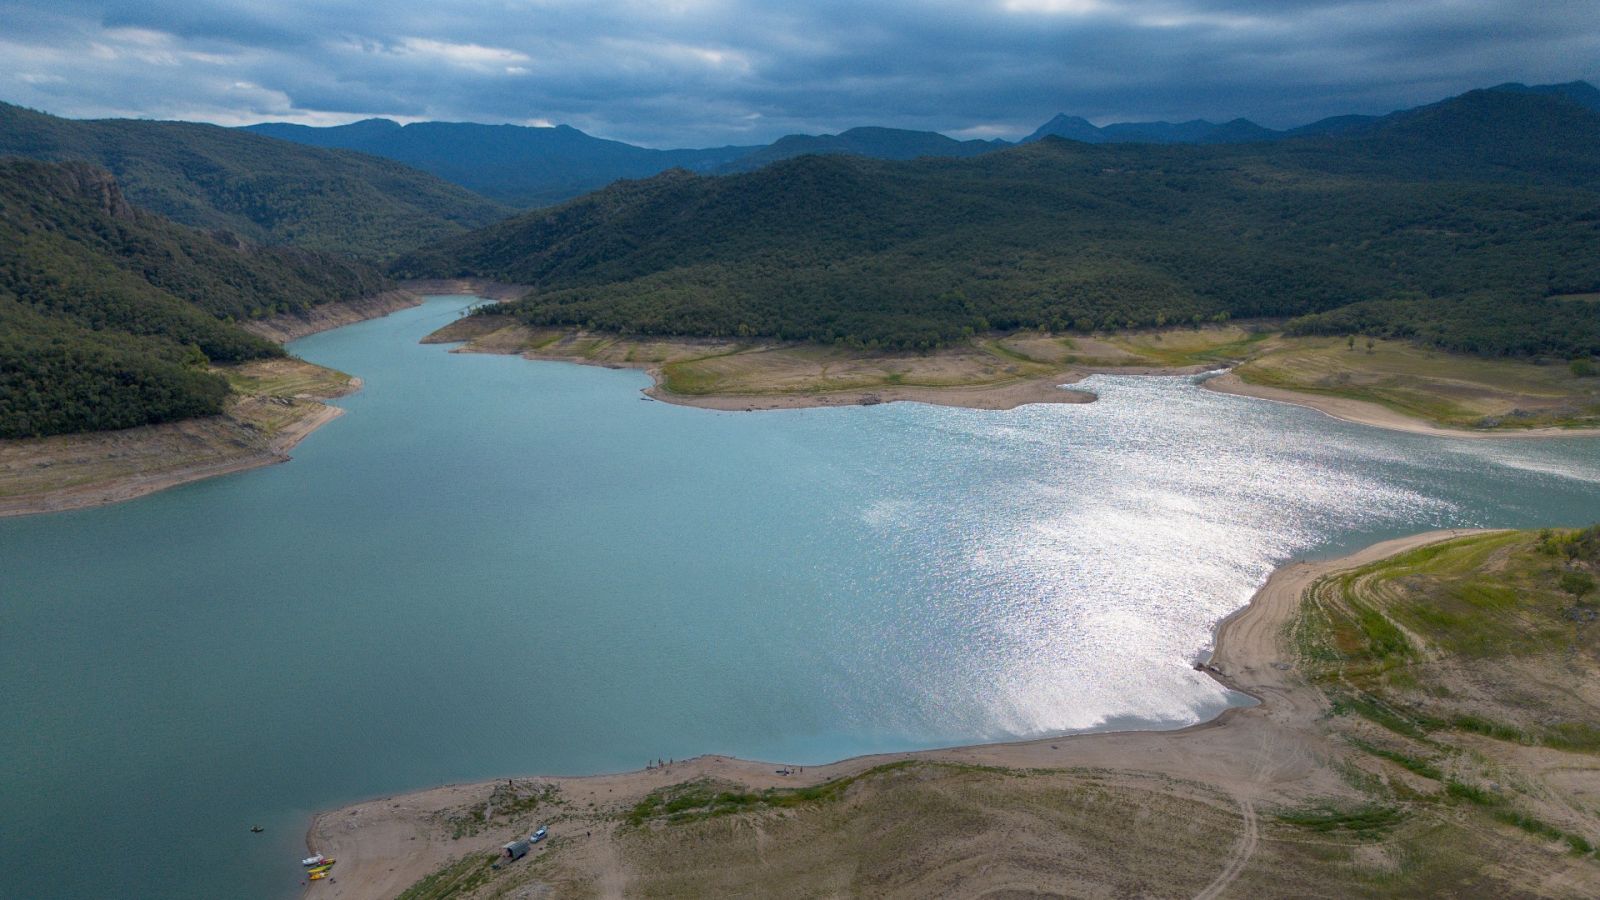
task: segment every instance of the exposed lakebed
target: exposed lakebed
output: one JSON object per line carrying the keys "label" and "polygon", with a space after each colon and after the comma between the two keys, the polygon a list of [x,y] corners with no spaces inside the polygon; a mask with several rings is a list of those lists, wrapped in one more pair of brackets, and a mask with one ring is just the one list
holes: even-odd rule
{"label": "exposed lakebed", "polygon": [[1573,525],[1600,518],[1600,440],[1457,442],[1340,423],[1310,410],[1199,390],[1190,378],[1093,377],[1079,384],[1102,401],[994,412],[907,405],[724,414],[639,400],[644,374],[448,352],[415,341],[454,316],[466,298],[437,298],[420,307],[295,342],[294,353],[364,378],[365,391],[336,402],[349,412],[301,444],[292,463],[190,485],[113,507],[0,522],[0,895],[15,896],[283,897],[296,891],[303,826],[313,809],[452,780],[639,768],[648,760],[713,752],[806,764],[856,754],[1104,727],[1172,727],[1214,716],[1231,698],[1190,664],[1208,649],[1215,622],[1245,602],[1274,566],[1294,556],[1333,556],[1387,537],[1438,527]]}

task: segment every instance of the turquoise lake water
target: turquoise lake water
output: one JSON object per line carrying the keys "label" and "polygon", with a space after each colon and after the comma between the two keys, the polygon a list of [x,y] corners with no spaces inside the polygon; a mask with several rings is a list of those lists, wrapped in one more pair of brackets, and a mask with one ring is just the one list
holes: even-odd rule
{"label": "turquoise lake water", "polygon": [[1172,727],[1215,715],[1231,698],[1192,669],[1219,619],[1245,602],[1274,566],[1292,557],[1336,555],[1384,538],[1436,527],[1576,525],[1600,518],[1600,440],[1448,441],[1343,424],[1306,409],[1201,391],[1190,378],[1092,377],[1100,402],[992,412],[907,404],[746,414],[710,412],[639,400],[644,374],[449,352],[415,343],[467,303],[459,296],[295,342],[296,354],[364,377],[366,389],[337,403],[349,412],[303,442],[291,463],[190,485],[120,505],[0,523],[0,897],[287,897],[297,892],[304,828],[315,809],[460,779],[633,770],[651,759],[717,752],[805,765],[857,754],[1113,726]]}

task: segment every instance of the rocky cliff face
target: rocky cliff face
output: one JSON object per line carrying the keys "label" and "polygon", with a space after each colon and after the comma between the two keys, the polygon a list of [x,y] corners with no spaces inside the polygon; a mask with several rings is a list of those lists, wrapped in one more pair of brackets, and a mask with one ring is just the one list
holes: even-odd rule
{"label": "rocky cliff face", "polygon": [[143,214],[127,200],[113,175],[104,169],[83,162],[65,162],[53,167],[55,171],[51,188],[60,197],[86,199],[114,219],[138,221]]}

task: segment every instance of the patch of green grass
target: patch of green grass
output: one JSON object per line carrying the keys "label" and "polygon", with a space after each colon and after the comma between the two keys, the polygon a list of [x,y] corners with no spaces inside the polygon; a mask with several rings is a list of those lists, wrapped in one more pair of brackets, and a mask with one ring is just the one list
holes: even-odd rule
{"label": "patch of green grass", "polygon": [[1446,793],[1450,798],[1465,801],[1474,805],[1488,807],[1499,806],[1504,802],[1502,798],[1475,786],[1452,779],[1445,782]]}
{"label": "patch of green grass", "polygon": [[908,768],[919,764],[913,761],[903,761],[875,767],[857,775],[840,778],[809,787],[788,789],[772,788],[757,792],[718,789],[714,783],[704,780],[675,785],[653,791],[639,802],[623,817],[627,825],[637,827],[657,818],[676,823],[746,812],[798,807],[836,800],[858,780]]}
{"label": "patch of green grass", "polygon": [[1566,722],[1549,726],[1547,731],[1538,736],[1539,743],[1555,749],[1584,752],[1600,752],[1600,728],[1590,723],[1572,722]]}
{"label": "patch of green grass", "polygon": [[1428,738],[1427,729],[1410,714],[1402,711],[1372,695],[1346,694],[1333,698],[1332,710],[1335,715],[1348,713],[1358,715],[1394,733],[1425,742]]}
{"label": "patch of green grass", "polygon": [[1398,657],[1411,657],[1415,652],[1405,633],[1386,616],[1372,607],[1349,596],[1347,602],[1354,615],[1356,623],[1364,635],[1367,655],[1375,661],[1386,661]]}
{"label": "patch of green grass", "polygon": [[1494,818],[1502,823],[1511,825],[1533,835],[1566,843],[1572,853],[1579,855],[1592,853],[1594,848],[1590,842],[1582,836],[1567,832],[1529,815],[1513,810],[1501,810],[1494,813]]}
{"label": "patch of green grass", "polygon": [[297,360],[282,359],[217,367],[213,370],[224,376],[233,390],[241,395],[258,395],[288,397],[300,395],[325,396],[336,394],[345,389],[351,380],[350,376],[336,370]]}
{"label": "patch of green grass", "polygon": [[1001,341],[993,340],[974,344],[980,349],[991,354],[1008,360],[1032,366],[1046,365],[1044,361],[1033,358],[1018,350],[1005,344]]}
{"label": "patch of green grass", "polygon": [[1351,739],[1352,744],[1367,753],[1394,763],[1419,776],[1436,781],[1443,781],[1444,777],[1443,772],[1429,761],[1397,751],[1379,747],[1358,739]]}
{"label": "patch of green grass", "polygon": [[1323,834],[1336,833],[1348,834],[1364,839],[1379,838],[1406,818],[1405,813],[1397,808],[1380,805],[1372,805],[1354,808],[1346,808],[1324,805],[1307,809],[1281,813],[1276,816],[1279,821],[1292,826]]}
{"label": "patch of green grass", "polygon": [[490,804],[495,819],[512,819],[524,813],[530,812],[543,805],[560,805],[563,801],[559,799],[560,789],[552,784],[534,785],[531,790],[526,793],[519,789],[497,787],[491,797]]}
{"label": "patch of green grass", "polygon": [[[1209,364],[1226,365],[1247,358],[1257,349],[1257,345],[1274,335],[1268,331],[1249,332],[1237,337],[1212,343],[1205,339],[1218,337],[1207,331],[1193,332],[1176,331],[1162,333],[1125,335],[1109,339],[1108,343],[1152,365],[1178,368]],[[1175,339],[1168,344],[1167,337]]]}
{"label": "patch of green grass", "polygon": [[1464,731],[1510,742],[1521,743],[1530,743],[1529,735],[1521,729],[1507,724],[1495,722],[1476,715],[1465,714],[1452,717],[1448,722],[1452,727]]}
{"label": "patch of green grass", "polygon": [[480,854],[466,856],[417,881],[398,896],[396,900],[440,900],[465,895],[484,885],[493,877],[495,857]]}
{"label": "patch of green grass", "polygon": [[686,395],[712,394],[723,388],[725,376],[715,369],[696,365],[707,360],[736,355],[745,351],[743,346],[725,352],[674,361],[661,366],[662,387],[669,392]]}
{"label": "patch of green grass", "polygon": [[458,840],[464,837],[474,836],[481,832],[487,822],[483,806],[475,806],[464,813],[450,817],[448,821],[452,829],[452,840]]}

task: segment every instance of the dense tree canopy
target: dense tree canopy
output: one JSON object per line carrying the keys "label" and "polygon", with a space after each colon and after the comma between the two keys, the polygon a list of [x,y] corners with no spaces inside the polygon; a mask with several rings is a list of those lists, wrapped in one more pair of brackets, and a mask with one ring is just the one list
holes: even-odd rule
{"label": "dense tree canopy", "polygon": [[204,370],[208,361],[235,361],[281,354],[281,347],[238,328],[232,321],[306,309],[315,304],[359,297],[385,289],[389,281],[371,266],[300,249],[251,246],[230,235],[212,236],[177,225],[130,206],[109,173],[81,164],[49,164],[0,158],[0,438],[123,427],[218,412],[228,394],[227,381]]}

